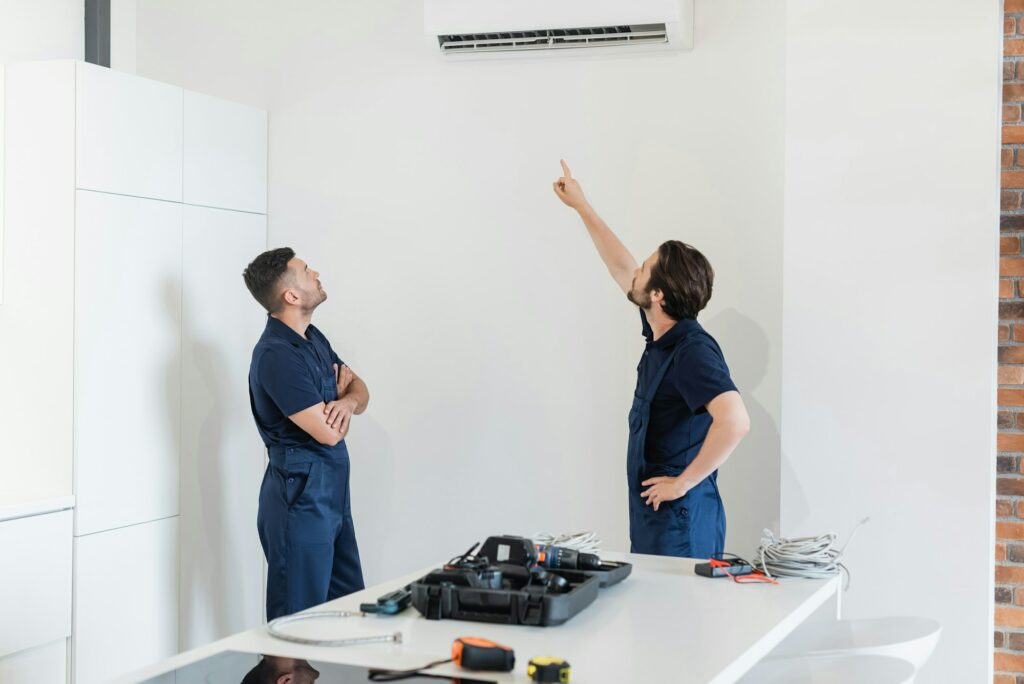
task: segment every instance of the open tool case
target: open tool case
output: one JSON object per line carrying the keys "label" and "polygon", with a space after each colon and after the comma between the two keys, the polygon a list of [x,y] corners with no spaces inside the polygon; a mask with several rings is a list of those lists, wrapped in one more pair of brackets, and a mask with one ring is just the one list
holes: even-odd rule
{"label": "open tool case", "polygon": [[582,611],[598,597],[599,589],[621,582],[630,574],[632,567],[630,563],[602,562],[597,570],[557,569],[542,569],[514,563],[491,563],[484,557],[477,562],[449,564],[413,582],[409,587],[413,606],[427,619],[452,619],[494,623],[539,626],[556,626],[564,623]]}

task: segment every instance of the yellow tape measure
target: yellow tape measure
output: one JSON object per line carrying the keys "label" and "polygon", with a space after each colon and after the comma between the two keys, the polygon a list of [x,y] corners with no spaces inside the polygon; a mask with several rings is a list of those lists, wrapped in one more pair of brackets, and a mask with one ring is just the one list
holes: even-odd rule
{"label": "yellow tape measure", "polygon": [[527,673],[533,682],[568,684],[570,680],[571,667],[567,661],[556,657],[538,657],[530,660],[528,664]]}

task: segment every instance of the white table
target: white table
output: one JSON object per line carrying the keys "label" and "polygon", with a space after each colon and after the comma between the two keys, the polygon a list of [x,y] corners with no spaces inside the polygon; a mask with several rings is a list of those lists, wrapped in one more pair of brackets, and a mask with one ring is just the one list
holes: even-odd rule
{"label": "white table", "polygon": [[[809,616],[831,599],[838,601],[839,580],[783,580],[778,584],[739,584],[727,579],[709,579],[694,575],[694,560],[639,555],[604,553],[601,557],[634,563],[632,575],[619,585],[603,589],[594,603],[562,626],[545,628],[487,624],[451,620],[433,621],[424,619],[412,608],[398,616],[346,619],[345,635],[366,636],[402,631],[403,644],[376,644],[335,648],[302,646],[273,639],[260,627],[183,654],[118,681],[135,683],[227,650],[295,656],[312,660],[397,669],[413,668],[448,656],[452,641],[459,636],[481,636],[510,646],[516,651],[516,672],[509,674],[486,673],[485,677],[504,683],[529,681],[524,672],[530,657],[552,655],[567,659],[573,668],[573,683],[654,681],[722,684],[737,680]],[[357,610],[360,602],[368,602],[425,574],[430,567],[317,607],[311,610]],[[442,674],[467,674],[451,665],[430,670]]]}

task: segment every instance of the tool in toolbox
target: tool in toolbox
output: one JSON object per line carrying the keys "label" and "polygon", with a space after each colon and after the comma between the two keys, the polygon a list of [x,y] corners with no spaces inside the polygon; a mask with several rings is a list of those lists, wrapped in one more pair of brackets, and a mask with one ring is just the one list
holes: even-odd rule
{"label": "tool in toolbox", "polygon": [[528,664],[527,673],[533,682],[566,684],[570,683],[571,668],[569,663],[561,658],[553,657],[537,657],[531,659]]}

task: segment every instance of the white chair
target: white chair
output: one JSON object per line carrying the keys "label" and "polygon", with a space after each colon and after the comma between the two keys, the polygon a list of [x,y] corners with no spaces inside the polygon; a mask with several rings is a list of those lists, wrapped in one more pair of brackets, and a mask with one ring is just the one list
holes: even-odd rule
{"label": "white chair", "polygon": [[888,656],[902,659],[911,663],[915,669],[920,669],[931,655],[941,634],[941,623],[928,618],[900,617],[875,619],[827,621],[804,623],[770,653],[767,659],[851,655],[869,655]]}
{"label": "white chair", "polygon": [[806,658],[792,658],[765,660],[759,663],[739,680],[739,684],[912,684],[917,673],[912,664],[899,658],[873,655],[856,655]]}

